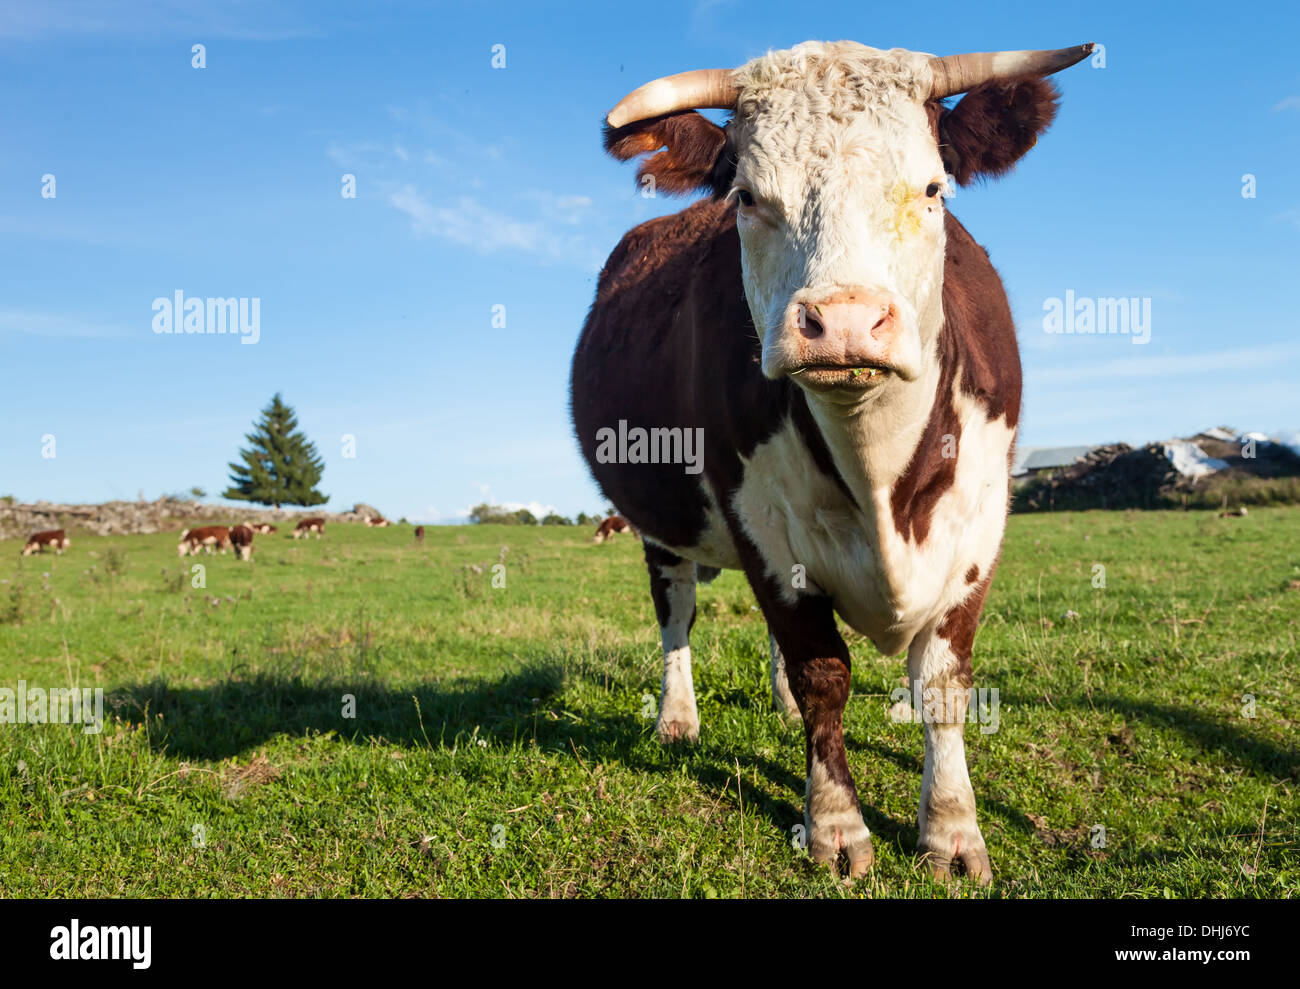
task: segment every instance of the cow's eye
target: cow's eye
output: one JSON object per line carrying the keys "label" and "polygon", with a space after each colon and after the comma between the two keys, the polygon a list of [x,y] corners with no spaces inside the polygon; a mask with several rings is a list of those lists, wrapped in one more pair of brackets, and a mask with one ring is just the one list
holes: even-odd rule
{"label": "cow's eye", "polygon": [[938,196],[942,188],[941,184],[937,182],[931,182],[926,189],[926,197],[933,198]]}
{"label": "cow's eye", "polygon": [[743,207],[749,208],[755,205],[755,200],[753,195],[749,190],[742,188],[737,188],[735,191],[737,201]]}

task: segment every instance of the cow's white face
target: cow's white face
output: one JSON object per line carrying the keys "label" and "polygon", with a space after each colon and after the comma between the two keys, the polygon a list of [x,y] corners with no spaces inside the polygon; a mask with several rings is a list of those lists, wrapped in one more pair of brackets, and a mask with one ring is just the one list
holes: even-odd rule
{"label": "cow's white face", "polygon": [[923,358],[942,325],[942,283],[945,243],[942,195],[948,190],[944,170],[925,105],[932,79],[926,55],[897,50],[886,52],[849,42],[809,43],[758,58],[737,71],[741,91],[730,133],[738,161],[734,186],[745,292],[762,344],[762,369],[770,379],[788,375],[813,393],[851,399],[921,375]]}

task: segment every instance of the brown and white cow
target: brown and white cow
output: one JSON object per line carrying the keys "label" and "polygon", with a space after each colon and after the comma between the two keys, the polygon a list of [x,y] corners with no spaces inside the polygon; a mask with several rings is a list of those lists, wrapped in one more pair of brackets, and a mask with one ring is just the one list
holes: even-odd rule
{"label": "brown and white cow", "polygon": [[389,527],[392,523],[384,517],[366,517],[364,521],[367,527]]}
{"label": "brown and white cow", "polygon": [[250,525],[240,524],[230,528],[230,541],[233,546],[238,557],[244,561],[252,561],[254,530]]}
{"label": "brown and white cow", "polygon": [[415,527],[414,534],[415,540],[419,543],[423,543],[425,536],[425,532],[424,527],[422,525]]}
{"label": "brown and white cow", "polygon": [[230,529],[225,526],[206,526],[183,530],[178,547],[178,556],[196,555],[202,550],[210,555],[215,547],[224,555],[232,546]]}
{"label": "brown and white cow", "polygon": [[[769,627],[773,704],[803,722],[806,742],[805,827],[812,857],[860,876],[872,866],[873,850],[846,755],[841,718],[850,690],[850,653],[837,627],[837,615],[888,655],[906,652],[910,681],[955,703],[926,705],[918,848],[936,877],[964,873],[987,883],[991,870],[966,763],[963,735],[974,633],[1000,551],[1009,499],[1009,465],[1022,397],[1015,329],[1002,284],[985,251],[944,207],[948,184],[1003,174],[1033,145],[1055,116],[1058,91],[1044,76],[1084,59],[1092,47],[943,57],[855,44],[812,42],[757,58],[736,70],[702,70],[655,81],[629,95],[608,115],[605,147],[620,160],[652,153],[639,170],[665,192],[707,191],[708,199],[630,230],[607,261],[571,367],[572,412],[581,448],[602,491],[642,534],[665,663],[657,729],[664,743],[698,736],[690,647],[697,583],[724,567],[744,570]],[[644,437],[677,429],[704,442],[700,464],[645,449]],[[702,106],[733,111],[724,129],[691,111]],[[943,98],[967,93],[954,107]]]}
{"label": "brown and white cow", "polygon": [[38,532],[31,535],[23,548],[21,555],[25,557],[43,551],[47,547],[53,548],[58,556],[70,546],[70,540],[66,537],[64,529],[57,529]]}
{"label": "brown and white cow", "polygon": [[256,534],[272,534],[277,531],[277,527],[271,524],[262,522],[264,523],[252,523],[250,527]]}
{"label": "brown and white cow", "polygon": [[616,535],[627,533],[635,536],[636,532],[626,519],[618,515],[612,515],[600,523],[593,538],[593,543],[598,545]]}
{"label": "brown and white cow", "polygon": [[325,524],[325,519],[322,517],[311,517],[302,519],[298,522],[293,535],[293,539],[304,538],[314,533],[318,539],[321,538]]}

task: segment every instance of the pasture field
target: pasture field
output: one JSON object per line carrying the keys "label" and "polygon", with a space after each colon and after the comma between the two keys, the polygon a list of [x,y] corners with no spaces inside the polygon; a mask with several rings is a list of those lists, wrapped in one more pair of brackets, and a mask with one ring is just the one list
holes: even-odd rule
{"label": "pasture field", "polygon": [[[730,897],[1293,897],[1299,886],[1300,510],[1274,507],[1229,520],[1207,512],[1095,512],[1015,516],[976,643],[975,686],[999,690],[997,731],[966,730],[972,778],[996,878],[990,888],[932,883],[914,865],[922,727],[890,720],[891,691],[905,683],[904,659],[880,657],[867,640],[851,634],[854,692],[845,715],[849,757],[877,854],[873,875],[846,887],[792,846],[792,829],[802,822],[803,738],[771,711],[765,626],[740,573],[700,588],[694,647],[702,740],[694,747],[665,751],[653,737],[661,659],[640,545],[625,537],[593,547],[589,531],[563,527],[430,527],[423,547],[405,526],[376,530],[332,524],[321,542],[258,535],[251,566],[230,555],[178,560],[175,533],[100,538],[73,531],[69,553],[19,559],[20,541],[0,543],[0,687],[104,687],[106,724],[98,735],[70,725],[0,724],[0,888],[5,896]],[[192,587],[192,564],[206,566],[206,588]],[[505,588],[491,586],[504,546]],[[1095,564],[1105,566],[1105,588],[1094,587]]]}

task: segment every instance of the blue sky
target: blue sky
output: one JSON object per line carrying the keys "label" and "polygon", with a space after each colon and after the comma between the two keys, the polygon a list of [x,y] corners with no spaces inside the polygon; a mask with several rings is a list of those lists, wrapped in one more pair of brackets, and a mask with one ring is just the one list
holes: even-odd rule
{"label": "blue sky", "polygon": [[[1033,445],[1152,440],[1220,423],[1269,432],[1300,427],[1300,338],[1295,300],[1300,269],[1300,64],[1293,54],[1300,16],[1295,4],[904,4],[745,2],[626,4],[210,3],[0,0],[0,495],[72,501],[151,497],[197,484],[216,494],[256,413],[280,390],[323,455],[331,510],[366,500],[394,518],[449,520],[482,499],[593,511],[604,505],[576,452],[567,417],[567,367],[603,259],[627,227],[684,203],[638,196],[631,168],[604,157],[598,136],[602,114],[636,84],[683,69],[729,65],[808,39],[841,39],[938,53],[1105,43],[1105,68],[1084,63],[1058,76],[1064,96],[1058,121],[1010,178],[959,192],[949,206],[990,252],[1004,279],[1021,334],[1027,385],[1021,442]],[[154,298],[186,296],[260,298],[260,342],[250,346],[231,336],[162,336],[151,331]],[[1150,298],[1151,339],[1045,334],[1044,300],[1076,296]],[[356,175],[356,199],[340,196],[343,174]],[[206,69],[192,68],[191,45],[206,46]],[[1255,175],[1256,198],[1242,198],[1243,175]],[[505,45],[506,68],[491,67],[495,44]],[[45,174],[55,175],[55,198],[40,195]],[[44,435],[55,436],[55,458],[41,457]],[[493,328],[493,306],[505,306],[505,328]],[[355,436],[355,458],[343,457],[343,436]]]}

